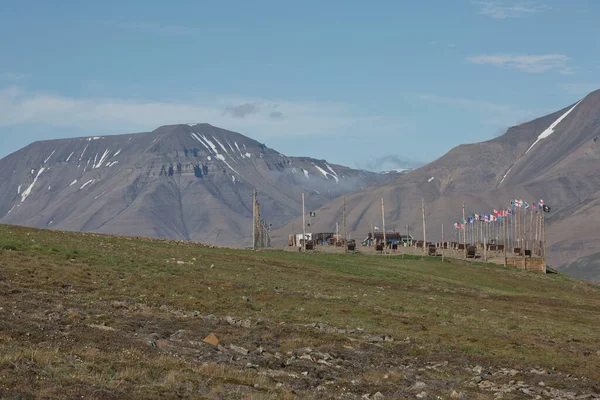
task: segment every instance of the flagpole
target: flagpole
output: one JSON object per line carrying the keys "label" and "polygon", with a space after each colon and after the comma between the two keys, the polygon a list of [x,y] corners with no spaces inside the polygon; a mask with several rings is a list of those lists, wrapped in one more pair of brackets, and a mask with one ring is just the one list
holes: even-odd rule
{"label": "flagpole", "polygon": [[[546,273],[546,264],[547,260],[546,255],[546,251],[547,247],[546,242],[545,220],[545,217],[543,213],[541,216],[541,221],[543,236],[543,244],[544,248],[543,251],[543,261],[544,273]],[[544,212],[542,208],[542,213]]]}
{"label": "flagpole", "polygon": [[507,264],[507,236],[506,238],[507,230],[507,225],[506,227],[507,221],[507,215],[505,211],[503,213],[503,232],[504,256],[504,265],[506,268]]}
{"label": "flagpole", "polygon": [[534,209],[530,210],[530,215],[529,234],[529,240],[530,244],[531,256],[533,257],[534,252],[533,249],[533,235],[532,231],[533,223],[533,210]]}
{"label": "flagpole", "polygon": [[344,253],[347,253],[348,248],[347,243],[347,235],[346,216],[345,198],[345,194],[343,197],[343,222],[344,238],[343,243],[342,241],[344,248]]}
{"label": "flagpole", "polygon": [[303,230],[303,244],[302,246],[303,252],[306,252],[306,228],[305,230],[306,225],[305,220],[305,197],[303,192],[302,195],[302,210]]}

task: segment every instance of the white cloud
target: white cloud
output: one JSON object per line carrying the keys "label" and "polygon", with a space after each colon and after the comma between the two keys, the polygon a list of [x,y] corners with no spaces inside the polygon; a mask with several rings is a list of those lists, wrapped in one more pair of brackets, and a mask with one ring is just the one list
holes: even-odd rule
{"label": "white cloud", "polygon": [[538,1],[517,1],[509,2],[497,0],[492,0],[490,1],[472,1],[472,4],[478,5],[480,8],[480,14],[488,16],[495,19],[520,18],[532,15],[538,13],[547,9],[548,7]]}
{"label": "white cloud", "polygon": [[[388,130],[400,127],[400,123],[392,117],[361,115],[360,111],[347,104],[320,102],[310,102],[225,96],[214,98],[201,98],[193,102],[174,102],[133,100],[110,98],[85,98],[69,97],[44,93],[26,92],[17,87],[0,90],[0,127],[39,124],[51,127],[67,127],[96,132],[100,134],[119,133],[130,131],[152,130],[162,125],[180,123],[206,123],[252,135],[256,138],[299,135],[344,134],[349,128],[359,129]],[[227,111],[247,104],[261,104],[252,113],[248,113],[242,118]]]}
{"label": "white cloud", "polygon": [[516,124],[522,123],[535,118],[535,113],[508,105],[480,100],[475,100],[457,97],[450,97],[434,95],[421,95],[420,99],[433,103],[469,110],[479,116],[480,122],[484,124],[502,128],[503,129]]}
{"label": "white cloud", "polygon": [[558,70],[559,73],[569,75],[574,73],[574,68],[568,65],[570,59],[567,55],[559,54],[531,55],[507,54],[486,54],[469,57],[466,59],[473,63],[483,65],[487,64],[507,68],[515,69],[529,73],[540,73],[551,70]]}

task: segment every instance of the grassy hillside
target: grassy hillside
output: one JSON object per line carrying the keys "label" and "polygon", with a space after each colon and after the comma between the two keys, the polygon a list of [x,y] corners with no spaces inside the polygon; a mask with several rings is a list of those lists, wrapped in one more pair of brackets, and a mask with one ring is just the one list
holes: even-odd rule
{"label": "grassy hillside", "polygon": [[[0,398],[258,398],[415,398],[490,398],[501,392],[504,398],[536,397],[557,398],[600,393],[600,287],[558,275],[543,275],[495,266],[417,257],[410,258],[359,255],[307,254],[279,251],[250,251],[205,247],[189,243],[37,230],[0,225]],[[217,347],[201,341],[213,332],[221,342]]]}

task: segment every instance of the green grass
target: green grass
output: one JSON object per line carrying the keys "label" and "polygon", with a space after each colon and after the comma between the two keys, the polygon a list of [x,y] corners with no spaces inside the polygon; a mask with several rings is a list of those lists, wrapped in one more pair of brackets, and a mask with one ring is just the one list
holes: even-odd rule
{"label": "green grass", "polygon": [[[600,325],[600,287],[558,275],[545,275],[492,265],[426,257],[319,254],[305,254],[283,251],[253,251],[206,247],[189,243],[37,230],[0,225],[0,397],[19,394],[50,398],[81,396],[92,398],[102,392],[105,398],[140,397],[194,397],[200,387],[212,396],[230,392],[230,397],[282,398],[290,395],[289,386],[277,387],[276,382],[254,370],[216,361],[203,361],[198,352],[187,354],[182,349],[152,350],[141,338],[153,333],[164,339],[181,328],[193,333],[196,342],[214,331],[225,344],[237,342],[268,347],[279,353],[309,346],[344,353],[344,346],[355,347],[361,335],[317,334],[299,324],[324,323],[341,329],[358,330],[364,335],[391,334],[396,340],[376,349],[367,346],[360,355],[354,353],[358,364],[374,363],[366,376],[385,391],[388,385],[401,385],[401,381],[385,384],[373,377],[392,368],[386,354],[397,354],[398,359],[416,357],[421,361],[446,360],[459,364],[477,364],[520,369],[540,367],[599,381],[600,363],[598,329]],[[246,330],[189,316],[210,314],[252,320],[252,328]],[[462,374],[450,371],[458,384]],[[105,325],[109,330],[89,328],[93,325]]]}

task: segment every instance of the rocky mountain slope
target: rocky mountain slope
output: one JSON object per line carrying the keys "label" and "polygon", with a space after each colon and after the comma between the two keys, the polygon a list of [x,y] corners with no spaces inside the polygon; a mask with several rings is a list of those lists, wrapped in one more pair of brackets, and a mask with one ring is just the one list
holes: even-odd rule
{"label": "rocky mountain slope", "polygon": [[[548,244],[551,265],[558,266],[576,258],[600,251],[600,233],[593,222],[600,218],[600,204],[596,200],[600,191],[600,113],[600,90],[590,94],[580,101],[554,113],[509,129],[500,137],[484,142],[458,146],[437,160],[376,188],[347,196],[346,203],[348,231],[357,236],[367,233],[371,223],[381,224],[381,197],[386,201],[386,228],[404,231],[406,225],[422,238],[421,199],[426,201],[427,239],[440,240],[442,222],[446,228],[446,238],[452,238],[451,226],[462,216],[462,203],[465,202],[467,213],[483,213],[509,206],[510,199],[521,198],[531,202],[542,199],[552,207],[552,213],[547,216]],[[312,227],[314,231],[328,231],[340,221],[342,213],[339,200],[335,200],[319,210]],[[279,231],[280,235],[301,228],[300,220],[295,220]]]}
{"label": "rocky mountain slope", "polygon": [[152,132],[113,136],[91,137],[36,142],[0,160],[0,222],[34,227],[192,240],[222,245],[246,245],[251,241],[252,191],[256,187],[261,205],[261,218],[277,226],[301,214],[301,193],[306,192],[306,209],[315,209],[340,195],[393,179],[394,174],[380,174],[356,170],[310,158],[288,157],[248,137],[206,124],[163,126]]}

